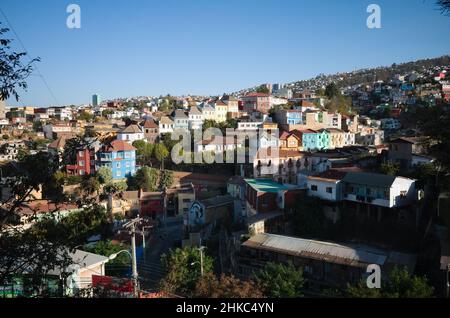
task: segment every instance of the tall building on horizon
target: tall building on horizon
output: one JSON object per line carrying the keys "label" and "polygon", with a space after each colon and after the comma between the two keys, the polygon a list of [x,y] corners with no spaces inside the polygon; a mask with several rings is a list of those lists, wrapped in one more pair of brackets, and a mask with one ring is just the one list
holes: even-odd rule
{"label": "tall building on horizon", "polygon": [[93,95],[92,96],[92,106],[95,107],[99,106],[101,103],[101,99],[100,95],[96,94],[95,94]]}

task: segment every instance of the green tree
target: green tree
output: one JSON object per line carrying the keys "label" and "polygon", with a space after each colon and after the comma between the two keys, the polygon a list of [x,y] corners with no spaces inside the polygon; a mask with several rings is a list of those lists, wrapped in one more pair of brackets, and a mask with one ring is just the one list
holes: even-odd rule
{"label": "green tree", "polygon": [[165,145],[160,143],[159,143],[155,145],[154,150],[154,155],[157,161],[160,162],[161,166],[161,170],[165,169],[164,168],[164,160],[169,156],[169,152]]}
{"label": "green tree", "polygon": [[327,85],[325,89],[325,95],[328,99],[332,99],[332,98],[340,95],[340,92],[335,83],[331,83]]}
{"label": "green tree", "polygon": [[163,170],[160,175],[159,188],[162,189],[170,188],[173,184],[174,182],[174,178],[173,171],[167,170]]}
{"label": "green tree", "polygon": [[134,142],[133,141],[133,145],[136,149],[136,154],[138,161],[139,165],[145,165],[150,164],[151,166],[151,159],[153,154],[154,146],[155,145],[146,142],[142,140],[138,140]]}
{"label": "green tree", "polygon": [[303,297],[303,293],[301,291],[305,282],[303,275],[303,270],[295,267],[290,263],[286,265],[274,263],[269,263],[256,275],[256,280],[263,289],[265,296],[277,298],[288,298]]}
{"label": "green tree", "polygon": [[385,174],[391,176],[395,176],[399,173],[400,169],[399,165],[395,163],[387,161],[388,162],[383,162],[380,167],[380,173]]}
{"label": "green tree", "polygon": [[[162,280],[161,285],[162,290],[171,293],[177,292],[189,296],[193,295],[197,283],[201,277],[200,262],[200,251],[195,248],[184,248],[182,249],[178,248],[170,251],[168,254],[162,254],[161,261],[163,266],[167,273],[164,279]],[[213,259],[205,253],[203,251],[203,267],[205,276],[213,271]]]}
{"label": "green tree", "polygon": [[434,288],[429,285],[426,277],[422,277],[409,274],[406,268],[394,267],[389,273],[386,280],[382,280],[382,284],[380,289],[376,290],[368,288],[364,281],[355,286],[348,285],[346,291],[347,297],[370,298],[429,298],[434,297]]}
{"label": "green tree", "polygon": [[91,122],[94,118],[94,115],[85,111],[83,111],[79,113],[77,117],[78,120],[83,120],[87,122]]}
{"label": "green tree", "polygon": [[121,181],[117,182],[111,182],[105,185],[103,189],[104,193],[108,195],[110,194],[115,195],[115,194],[119,194],[127,190],[128,186],[126,182],[124,181]]}
{"label": "green tree", "polygon": [[270,92],[268,87],[265,85],[260,85],[256,90],[257,94],[258,93],[270,94],[268,93]]}
{"label": "green tree", "polygon": [[11,96],[15,98],[17,102],[19,98],[18,88],[26,90],[28,86],[26,81],[33,71],[33,64],[41,60],[38,58],[31,59],[29,63],[24,63],[24,59],[27,54],[26,52],[22,52],[18,53],[13,51],[11,48],[11,44],[12,40],[7,38],[3,35],[10,31],[8,28],[4,28],[0,26],[0,100],[6,100]]}
{"label": "green tree", "polygon": [[111,183],[113,179],[112,172],[111,168],[104,166],[102,168],[101,166],[97,172],[98,178],[99,176],[99,182],[102,184],[107,184]]}
{"label": "green tree", "polygon": [[158,171],[156,169],[145,166],[144,166],[137,171],[135,177],[136,184],[137,186],[145,191],[155,191],[157,188],[158,175]]}
{"label": "green tree", "polygon": [[[119,243],[114,243],[110,240],[105,240],[103,241],[98,241],[95,245],[91,246],[88,245],[83,247],[83,250],[96,254],[101,255],[108,257],[119,252],[123,250],[127,250],[129,246]],[[114,276],[122,276],[130,267],[130,257],[125,253],[120,253],[117,257],[110,261],[106,263],[105,270],[106,268],[107,275]]]}
{"label": "green tree", "polygon": [[84,176],[82,181],[81,182],[82,191],[88,195],[91,195],[95,193],[97,194],[100,189],[100,184],[99,177],[96,175],[86,175],[88,176]]}

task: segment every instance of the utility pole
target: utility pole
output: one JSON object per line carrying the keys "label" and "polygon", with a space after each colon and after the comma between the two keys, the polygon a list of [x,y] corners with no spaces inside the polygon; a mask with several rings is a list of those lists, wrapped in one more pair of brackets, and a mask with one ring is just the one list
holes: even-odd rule
{"label": "utility pole", "polygon": [[138,278],[137,266],[136,249],[136,224],[142,220],[138,217],[128,222],[124,225],[125,228],[129,228],[130,229],[131,239],[132,271],[133,282],[134,292],[135,297],[138,298],[139,285]]}
{"label": "utility pole", "polygon": [[201,273],[202,278],[204,275],[203,257],[203,249],[206,247],[202,246],[199,248],[200,254],[200,259]]}

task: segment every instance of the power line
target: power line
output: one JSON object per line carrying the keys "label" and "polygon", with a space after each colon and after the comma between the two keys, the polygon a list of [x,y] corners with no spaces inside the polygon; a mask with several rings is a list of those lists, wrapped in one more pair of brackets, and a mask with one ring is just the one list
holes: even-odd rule
{"label": "power line", "polygon": [[[0,7],[0,12],[1,12],[6,22],[18,41],[22,47],[23,50],[28,53],[27,56],[31,63],[31,57],[30,59],[29,53],[21,39],[8,19],[6,15],[2,9]],[[36,76],[40,77],[56,104],[57,105],[59,105],[59,103],[48,83],[45,78],[40,71],[37,65],[35,65],[34,68],[37,72]]]}

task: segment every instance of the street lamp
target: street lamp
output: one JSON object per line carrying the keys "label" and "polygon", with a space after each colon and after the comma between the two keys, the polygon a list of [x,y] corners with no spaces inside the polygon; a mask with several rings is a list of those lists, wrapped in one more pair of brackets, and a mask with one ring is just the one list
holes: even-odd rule
{"label": "street lamp", "polygon": [[130,251],[126,250],[122,250],[118,252],[113,254],[112,254],[108,257],[108,261],[114,260],[119,254],[123,253],[127,253],[130,258],[132,262],[132,269],[133,285],[134,293],[135,297],[138,297],[138,278],[137,267],[135,263],[135,259]]}
{"label": "street lamp", "polygon": [[202,247],[197,248],[200,252],[200,262],[196,261],[191,263],[191,267],[192,266],[199,263],[200,265],[201,272],[201,276],[205,275],[204,274],[203,257],[203,251],[206,247],[204,246],[200,246]]}

